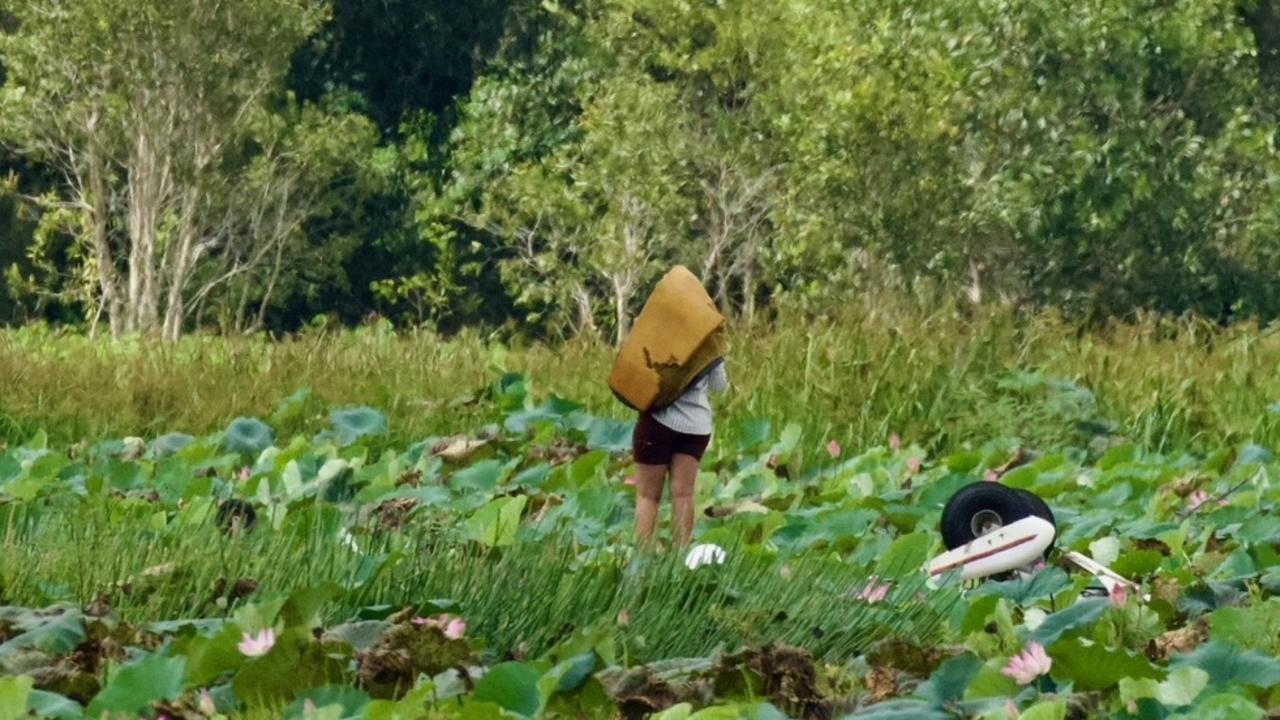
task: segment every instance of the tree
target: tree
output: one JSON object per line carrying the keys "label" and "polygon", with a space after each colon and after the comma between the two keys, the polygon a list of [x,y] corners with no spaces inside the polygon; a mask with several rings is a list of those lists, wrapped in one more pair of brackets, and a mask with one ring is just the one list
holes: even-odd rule
{"label": "tree", "polygon": [[84,219],[73,232],[90,251],[98,300],[114,335],[138,332],[175,340],[182,330],[193,281],[205,264],[245,242],[257,246],[277,247],[279,225],[236,226],[230,216],[256,217],[299,196],[290,183],[268,185],[267,192],[249,196],[238,192],[246,172],[262,177],[273,175],[246,158],[278,141],[261,133],[281,130],[268,120],[273,108],[289,102],[282,87],[292,53],[323,19],[323,4],[301,0],[135,2],[124,0],[33,0],[11,6],[18,27],[0,40],[8,77],[0,96],[9,142],[22,151],[58,166],[63,178],[61,191],[48,201]]}
{"label": "tree", "polygon": [[257,121],[266,125],[251,128],[257,149],[243,160],[220,204],[207,208],[212,217],[220,218],[220,227],[209,235],[219,249],[195,274],[191,303],[200,314],[206,303],[216,305],[225,330],[248,333],[264,328],[272,305],[303,290],[301,285],[324,286],[345,282],[341,262],[355,251],[355,241],[332,233],[313,238],[305,225],[346,211],[352,198],[361,198],[378,189],[386,180],[374,162],[378,137],[375,126],[362,115],[326,112],[316,106],[303,106],[260,116]]}
{"label": "tree", "polygon": [[[689,132],[673,91],[638,73],[599,86],[583,88],[583,112],[573,123],[575,140],[561,144],[553,153],[511,165],[482,189],[475,207],[464,211],[462,219],[498,238],[504,245],[503,275],[518,303],[538,313],[550,312],[566,322],[576,311],[576,329],[594,328],[595,303],[607,297],[616,341],[626,336],[637,293],[687,237],[688,218],[694,210],[686,189]],[[488,135],[476,132],[468,136],[484,142]]]}
{"label": "tree", "polygon": [[772,221],[789,242],[777,259],[792,280],[789,285],[827,306],[848,287],[873,278],[860,267],[881,267],[897,284],[969,284],[975,295],[1060,307],[1075,315],[1120,315],[1141,308],[1221,314],[1236,306],[1275,313],[1268,288],[1251,280],[1275,273],[1274,252],[1263,240],[1275,226],[1272,210],[1278,169],[1271,119],[1259,104],[1253,46],[1231,3],[1159,5],[1101,0],[1059,9],[1035,2],[917,3],[859,4],[781,0],[761,5],[758,38],[748,44],[758,56],[750,97],[773,130],[765,134],[782,166],[786,196],[775,203]]}
{"label": "tree", "polygon": [[[722,312],[731,312],[739,307],[744,320],[750,325],[754,317],[761,267],[771,234],[770,217],[774,206],[775,182],[782,168],[762,166],[751,159],[726,154],[714,162],[711,170],[700,182],[706,222],[701,235],[705,240],[700,276],[709,287]],[[731,300],[732,286],[737,283],[740,304],[733,304]]]}
{"label": "tree", "polygon": [[[1036,3],[994,4],[965,20],[973,30],[997,20],[999,33],[974,33],[958,54],[966,66],[990,69],[963,89],[971,104],[961,121],[971,173],[965,181],[974,194],[973,215],[1004,239],[997,265],[1008,268],[988,278],[1031,302],[1058,305],[1077,315],[1111,316],[1142,308],[1225,317],[1237,309],[1270,314],[1280,311],[1266,286],[1245,280],[1276,273],[1275,254],[1261,238],[1274,236],[1275,187],[1280,171],[1271,124],[1258,106],[1252,43],[1227,3],[1144,7],[1130,3],[1089,2],[1064,15],[1052,14]],[[996,34],[1023,38],[1017,45],[993,40]]]}
{"label": "tree", "polygon": [[1060,7],[1024,0],[851,3],[834,0],[760,0],[751,3],[672,0],[488,0],[464,5],[433,0],[335,1],[331,19],[310,0],[0,1],[1,136],[23,155],[16,186],[40,221],[16,226],[26,238],[8,250],[10,289],[39,294],[48,314],[69,307],[120,332],[153,332],[167,338],[215,319],[227,331],[248,331],[331,310],[349,322],[378,307],[445,328],[505,320],[538,333],[602,331],[621,339],[649,284],[676,261],[696,269],[725,313],[749,319],[781,293],[819,311],[838,306],[850,292],[911,290],[1062,308],[1079,317],[1108,317],[1143,308],[1231,316],[1280,314],[1280,292],[1270,280],[1280,269],[1280,162],[1275,145],[1275,3],[1271,0],[1160,4],[1096,0]]}
{"label": "tree", "polygon": [[510,13],[533,4],[527,0],[471,0],[463,3],[452,0],[333,0],[331,17],[294,55],[289,85],[305,100],[317,101],[334,94],[348,98],[353,107],[374,121],[386,135],[394,135],[420,110],[438,116],[448,112],[459,98],[469,91],[484,57],[493,53],[500,42],[511,42],[515,39],[505,32]]}
{"label": "tree", "polygon": [[696,269],[725,314],[740,313],[748,322],[754,316],[757,296],[776,276],[769,270],[779,236],[773,219],[783,200],[781,181],[786,168],[757,94],[765,74],[759,64],[770,46],[788,41],[776,32],[776,3],[692,4],[666,0],[609,3],[596,24],[597,42],[611,50],[622,66],[646,68],[649,76],[674,95],[673,111],[680,119],[665,131],[681,133],[684,182],[682,188],[695,208],[685,231],[687,238],[667,261],[681,261]]}
{"label": "tree", "polygon": [[697,65],[710,62],[712,75],[740,64],[735,44],[713,52],[701,40],[688,44],[681,26],[710,27],[706,15],[719,13],[673,3],[590,3],[574,9],[550,5],[546,20],[553,26],[531,57],[504,63],[477,84],[465,105],[451,145],[452,177],[430,201],[443,215],[460,218],[493,239],[505,283],[529,320],[577,329],[596,329],[596,315],[607,306],[615,340],[625,337],[644,288],[674,261],[701,269],[724,306],[731,304],[733,282],[744,302],[753,303],[760,259],[775,173],[757,151],[746,112],[720,107],[723,98],[741,89],[730,71],[723,87]]}

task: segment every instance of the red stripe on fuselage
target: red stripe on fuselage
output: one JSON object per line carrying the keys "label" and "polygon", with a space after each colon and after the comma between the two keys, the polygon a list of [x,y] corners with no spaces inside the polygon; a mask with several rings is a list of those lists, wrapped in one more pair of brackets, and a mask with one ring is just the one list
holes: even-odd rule
{"label": "red stripe on fuselage", "polygon": [[992,549],[971,557],[950,564],[931,572],[931,575],[935,575],[940,574],[956,567],[966,565],[984,559],[1034,540],[1035,535],[1021,538],[1011,543]]}

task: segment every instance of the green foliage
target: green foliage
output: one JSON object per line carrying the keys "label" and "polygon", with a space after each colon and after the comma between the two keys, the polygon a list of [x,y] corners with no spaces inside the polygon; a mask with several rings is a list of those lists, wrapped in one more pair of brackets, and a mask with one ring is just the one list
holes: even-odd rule
{"label": "green foliage", "polygon": [[1246,685],[1268,689],[1280,683],[1280,660],[1254,651],[1243,651],[1231,642],[1220,640],[1215,640],[1176,660],[1177,665],[1200,668],[1209,674],[1209,681],[1215,688],[1231,685]]}
{"label": "green foliage", "polygon": [[[785,433],[789,443],[767,440],[790,472],[801,474],[825,457],[827,440],[861,450],[882,445],[895,432],[959,469],[930,492],[929,501],[941,503],[982,459],[1023,449],[1048,451],[1046,458],[1012,478],[1053,499],[1072,479],[1068,466],[1048,464],[1079,453],[1124,455],[1124,445],[1210,454],[1230,467],[1239,452],[1233,440],[1247,437],[1264,446],[1280,442],[1280,416],[1265,410],[1280,394],[1280,381],[1264,370],[1280,360],[1280,343],[1246,326],[1212,332],[1199,323],[1156,320],[1086,334],[1045,314],[1019,319],[1005,312],[968,320],[943,309],[851,304],[842,315],[819,327],[798,313],[735,335],[730,377],[736,388],[717,408],[718,434],[709,451],[711,463],[731,462],[739,447],[763,452],[761,432]],[[136,342],[117,344],[37,327],[0,333],[0,377],[12,378],[0,415],[0,437],[15,445],[43,430],[56,443],[73,444],[85,438],[165,435],[176,429],[194,436],[225,430],[232,417],[262,417],[283,439],[299,434],[311,438],[332,428],[327,407],[374,406],[387,417],[388,433],[363,439],[370,448],[443,440],[469,428],[509,422],[481,400],[495,391],[490,364],[500,349],[539,397],[574,397],[594,418],[573,429],[575,439],[612,452],[627,447],[631,419],[600,379],[607,375],[613,351],[603,343],[582,340],[563,345],[505,346],[471,333],[449,340],[432,333],[394,334],[384,325],[349,331],[315,330],[276,344],[253,339],[188,338],[168,350]],[[1099,424],[1078,423],[1046,410],[1046,395],[1004,390],[1004,377],[1015,371],[1034,371],[1044,378],[1069,378],[1095,396]],[[1129,545],[1116,562],[1152,561],[1146,549]],[[1263,519],[1247,519],[1246,535],[1269,532]],[[185,453],[204,463],[208,449],[196,442]],[[186,485],[175,464],[166,468],[175,488]],[[1122,483],[1112,490],[1118,499],[1138,497]],[[557,409],[553,424],[566,422],[571,412]],[[149,454],[163,453],[166,442],[148,444]],[[0,458],[0,483],[9,477],[6,460]],[[531,429],[532,415],[509,420]]]}
{"label": "green foliage", "polygon": [[1051,651],[1054,662],[1053,672],[1055,677],[1070,681],[1074,687],[1084,691],[1104,690],[1114,688],[1123,678],[1142,679],[1162,677],[1163,673],[1140,654],[1094,644],[1087,644],[1077,639],[1054,644]]}
{"label": "green foliage", "polygon": [[[643,296],[632,288],[672,261],[695,264],[723,303],[750,314],[757,294],[780,289],[818,309],[831,308],[853,288],[968,287],[972,296],[1055,306],[1082,318],[1128,313],[1138,308],[1272,317],[1280,306],[1267,278],[1279,259],[1266,241],[1280,219],[1269,210],[1280,171],[1271,115],[1256,100],[1251,36],[1236,21],[1231,4],[1158,8],[1108,1],[1054,11],[1032,2],[930,3],[901,12],[888,7],[775,0],[743,6],[647,1],[553,6],[533,55],[498,53],[467,99],[450,147],[453,176],[427,205],[424,218],[462,217],[490,238],[510,292],[535,327],[554,319],[583,330],[606,308],[620,328]],[[627,245],[628,228],[647,228],[642,240]]]}
{"label": "green foliage", "polygon": [[526,718],[537,717],[542,707],[542,702],[538,692],[537,684],[540,674],[536,669],[526,664],[516,663],[502,663],[490,669],[477,685],[474,697],[478,702],[491,702],[505,710]]}
{"label": "green foliage", "polygon": [[0,680],[0,720],[18,720],[26,715],[28,697],[34,681],[28,677],[8,677]]}
{"label": "green foliage", "polygon": [[286,2],[212,8],[193,2],[132,3],[102,0],[80,3],[43,1],[12,6],[12,27],[0,36],[7,77],[0,93],[6,142],[56,171],[60,182],[38,200],[43,216],[26,255],[41,275],[9,273],[10,291],[46,294],[80,308],[89,326],[105,320],[113,336],[137,332],[178,338],[190,313],[230,316],[236,329],[260,325],[277,289],[295,294],[289,283],[333,281],[323,270],[341,246],[333,236],[324,251],[307,243],[301,226],[331,213],[343,199],[336,186],[352,184],[376,137],[366,118],[296,105],[282,87],[292,51],[320,24],[325,9],[320,4]]}
{"label": "green foliage", "polygon": [[247,456],[256,456],[274,443],[274,431],[267,425],[257,418],[245,418],[241,417],[234,420],[228,425],[224,433],[223,446],[227,451]]}
{"label": "green foliage", "polygon": [[58,720],[80,720],[83,716],[83,708],[77,703],[58,694],[40,691],[32,691],[28,697],[28,709],[40,717],[54,718]]}
{"label": "green foliage", "polygon": [[1199,668],[1184,666],[1173,669],[1165,680],[1158,682],[1149,678],[1135,679],[1127,678],[1120,680],[1119,687],[1121,700],[1127,703],[1143,698],[1153,698],[1169,708],[1178,708],[1191,705],[1208,685],[1208,674]]}
{"label": "green foliage", "polygon": [[1057,642],[1064,634],[1093,624],[1107,609],[1108,603],[1107,599],[1089,599],[1080,601],[1070,607],[1048,616],[1028,637],[1028,641],[1037,642],[1047,647]]}
{"label": "green foliage", "polygon": [[337,706],[342,709],[337,718],[363,718],[365,709],[371,701],[368,694],[358,689],[341,687],[327,687],[300,693],[297,699],[285,710],[283,717],[287,720],[299,720],[309,716],[306,706],[309,700],[317,710]]}
{"label": "green foliage", "polygon": [[520,523],[520,517],[528,499],[525,496],[495,499],[478,510],[467,522],[468,532],[470,537],[490,547],[499,547],[509,545],[514,542]]}
{"label": "green foliage", "polygon": [[1225,641],[1233,643],[1246,650],[1258,650],[1273,656],[1280,654],[1280,649],[1277,645],[1280,641],[1280,601],[1274,598],[1247,608],[1233,607],[1222,608],[1212,613],[1208,619],[1215,637]]}
{"label": "green foliage", "polygon": [[[1060,547],[1123,557],[1145,550],[1129,567],[1153,598],[1085,598],[1087,579],[1050,567],[1029,578],[971,588],[928,586],[921,567],[938,548],[938,514],[949,493],[1006,463],[1017,444],[1003,441],[943,456],[909,444],[831,449],[793,422],[752,422],[705,467],[696,489],[698,539],[723,545],[727,561],[690,571],[681,552],[646,553],[631,546],[634,489],[621,482],[631,469],[625,452],[590,447],[603,418],[560,396],[542,398],[531,378],[510,371],[515,358],[488,349],[482,357],[502,374],[476,399],[475,433],[400,445],[369,404],[328,411],[299,393],[270,416],[282,423],[315,422],[279,437],[248,421],[153,452],[145,439],[102,440],[69,448],[41,433],[0,450],[0,525],[6,545],[0,567],[7,605],[0,606],[0,666],[6,675],[39,679],[31,687],[0,683],[0,701],[59,717],[93,714],[215,704],[220,712],[333,718],[452,717],[612,717],[625,707],[645,707],[671,718],[781,717],[798,712],[853,712],[852,717],[1000,717],[1012,708],[1024,717],[1061,718],[1080,704],[1121,717],[1260,717],[1280,678],[1265,630],[1274,604],[1272,532],[1249,519],[1270,516],[1280,503],[1276,457],[1247,441],[1205,455],[1165,454],[1137,445],[1046,452],[1002,477],[1005,482],[1043,491],[1057,517]],[[214,520],[217,503],[230,497],[254,504],[259,520],[252,531],[229,535]],[[1051,663],[1037,678],[1010,677],[1011,656],[1029,651],[1041,642]],[[999,373],[992,385],[1036,385],[1031,373]],[[792,471],[793,457],[815,444],[825,458]],[[272,646],[246,655],[246,642],[270,627]],[[1207,615],[1207,640],[1198,635],[1197,615],[1174,610],[1199,604]],[[1189,507],[1193,490],[1224,499]]]}
{"label": "green foliage", "polygon": [[334,410],[331,414],[331,422],[338,435],[340,442],[344,445],[349,445],[366,436],[374,436],[386,433],[387,429],[387,419],[383,413],[368,407],[359,407]]}
{"label": "green foliage", "polygon": [[922,720],[940,720],[953,717],[950,713],[935,708],[921,700],[894,700],[876,704],[869,709],[845,716],[845,720],[905,720],[918,718]]}
{"label": "green foliage", "polygon": [[[0,153],[0,243],[7,288],[32,318],[142,330],[168,301],[140,301],[143,258],[151,238],[157,254],[148,268],[162,286],[177,283],[185,326],[233,331],[300,328],[319,315],[355,323],[376,309],[409,323],[453,331],[469,325],[501,326],[512,335],[601,330],[621,336],[658,273],[675,261],[697,269],[722,307],[746,319],[793,304],[827,315],[856,293],[952,303],[959,290],[976,302],[1048,307],[1087,321],[1157,311],[1229,319],[1280,314],[1277,253],[1276,34],[1273,3],[1216,2],[1153,7],[1135,0],[1100,0],[1053,8],[1028,0],[863,4],[766,0],[747,4],[628,0],[545,3],[525,0],[274,3],[210,13],[196,2],[45,1],[7,3],[0,44],[4,153]],[[202,252],[178,262],[184,234]],[[159,175],[141,161],[154,149]],[[141,193],[143,174],[158,184]]]}
{"label": "green foliage", "polygon": [[994,594],[1020,605],[1024,605],[1038,600],[1050,598],[1065,588],[1071,583],[1066,573],[1057,568],[1049,568],[1029,578],[1020,578],[1007,581],[987,583],[975,593],[979,595]]}
{"label": "green foliage", "polygon": [[35,649],[56,654],[68,653],[85,640],[84,620],[82,615],[77,609],[61,607],[42,613],[24,612],[10,621],[16,629],[21,631],[0,645],[0,658],[25,649]]}
{"label": "green foliage", "polygon": [[98,716],[105,712],[133,714],[148,708],[154,701],[174,699],[180,694],[184,684],[185,662],[184,658],[173,658],[157,653],[148,656],[122,667],[86,709],[91,715]]}

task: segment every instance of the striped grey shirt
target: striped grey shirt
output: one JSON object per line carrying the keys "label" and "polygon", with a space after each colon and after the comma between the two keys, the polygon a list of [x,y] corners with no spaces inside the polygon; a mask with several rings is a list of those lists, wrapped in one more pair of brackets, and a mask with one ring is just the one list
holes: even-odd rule
{"label": "striped grey shirt", "polygon": [[713,430],[713,418],[708,393],[724,393],[729,387],[725,363],[721,362],[715,368],[689,387],[682,396],[670,405],[651,413],[652,418],[664,426],[674,431],[694,435],[710,435]]}

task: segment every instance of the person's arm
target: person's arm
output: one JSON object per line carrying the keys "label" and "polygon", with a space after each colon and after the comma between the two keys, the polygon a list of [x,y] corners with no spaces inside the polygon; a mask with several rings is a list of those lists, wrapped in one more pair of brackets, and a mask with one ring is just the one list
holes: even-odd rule
{"label": "person's arm", "polygon": [[707,377],[707,388],[709,392],[718,394],[727,391],[729,387],[729,382],[726,369],[727,362],[721,361]]}

